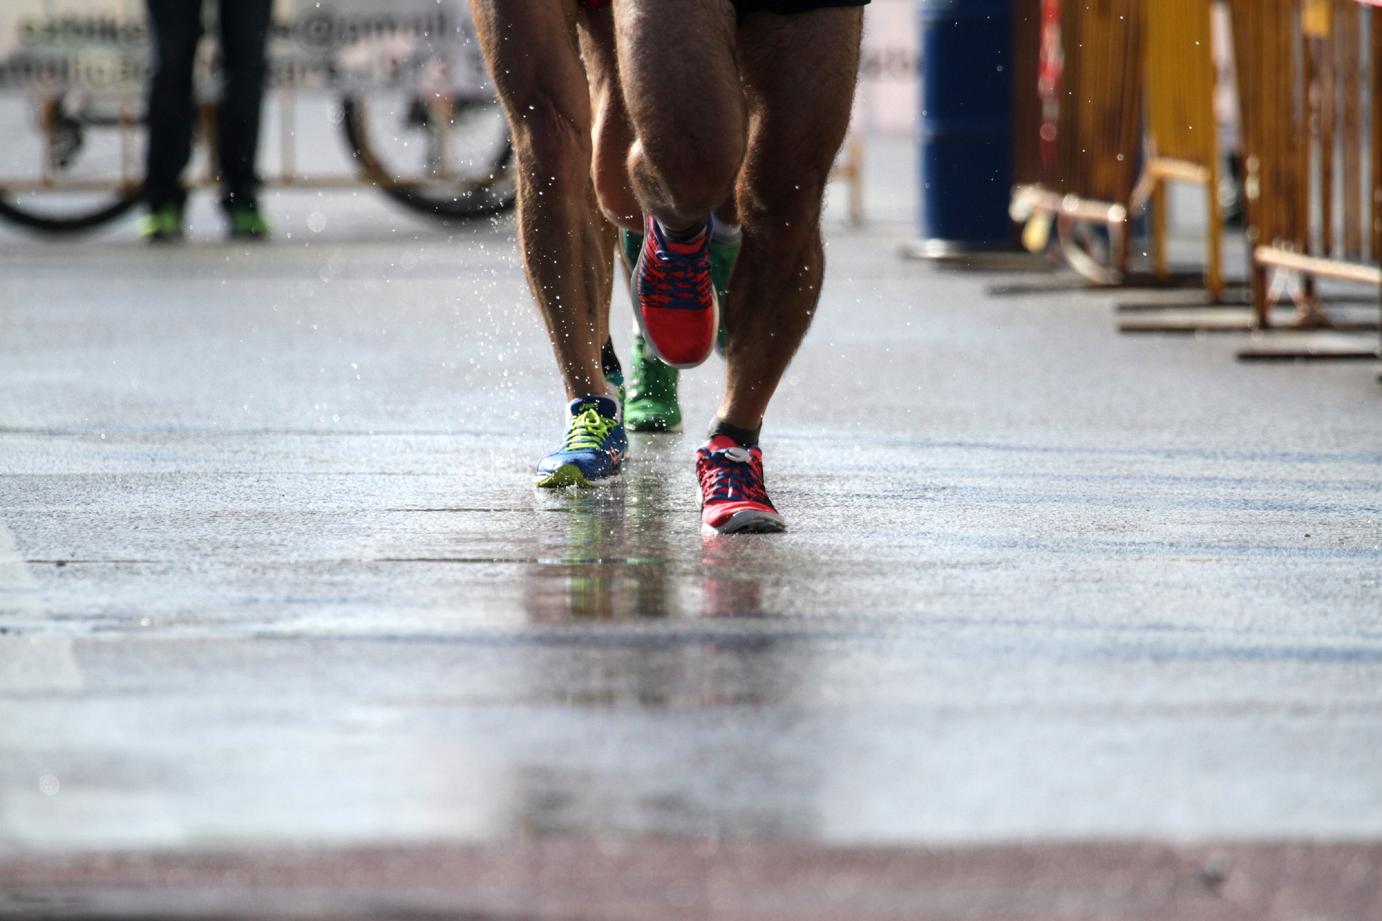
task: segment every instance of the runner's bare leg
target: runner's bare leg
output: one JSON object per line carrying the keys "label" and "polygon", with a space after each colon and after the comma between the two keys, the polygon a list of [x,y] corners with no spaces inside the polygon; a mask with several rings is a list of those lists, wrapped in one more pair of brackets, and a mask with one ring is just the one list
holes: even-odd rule
{"label": "runner's bare leg", "polygon": [[597,267],[608,260],[609,248],[600,229],[603,222],[594,208],[591,186],[591,103],[577,36],[577,20],[582,14],[576,3],[553,0],[472,0],[473,19],[513,135],[518,184],[518,237],[528,281],[549,332],[568,399],[607,392],[599,352],[606,337],[609,275]]}
{"label": "runner's bare leg", "polygon": [[628,167],[628,155],[633,142],[633,131],[622,91],[617,59],[614,18],[611,7],[589,10],[582,20],[581,46],[590,80],[594,116],[593,147],[593,179],[603,213],[615,225],[638,231],[642,231],[642,210],[632,188]]}
{"label": "runner's bare leg", "polygon": [[[642,207],[634,191],[629,169],[629,156],[634,140],[634,131],[623,92],[617,61],[613,15],[609,8],[593,11],[583,20],[582,49],[592,86],[592,106],[595,114],[593,167],[595,184],[601,209],[611,224],[638,232],[643,232]],[[737,224],[734,199],[731,194],[715,210],[716,219]]]}
{"label": "runner's bare leg", "polygon": [[619,71],[635,139],[628,160],[633,188],[644,211],[652,213],[666,229],[683,230],[707,218],[729,195],[744,152],[745,136],[744,100],[735,59],[736,16],[730,0],[615,0]]}
{"label": "runner's bare leg", "polygon": [[824,263],[819,221],[828,177],[848,127],[858,67],[863,11],[857,7],[838,7],[791,15],[761,13],[745,16],[738,29],[738,54],[749,118],[747,150],[734,192],[745,239],[723,318],[727,334],[725,387],[718,418],[743,429],[756,430],[786,369],[806,333],[819,300]]}

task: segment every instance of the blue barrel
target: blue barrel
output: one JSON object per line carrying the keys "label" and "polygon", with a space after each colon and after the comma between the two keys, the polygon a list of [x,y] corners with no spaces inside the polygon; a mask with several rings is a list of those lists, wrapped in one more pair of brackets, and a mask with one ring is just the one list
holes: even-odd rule
{"label": "blue barrel", "polygon": [[1012,180],[1012,64],[1013,0],[919,0],[921,88],[920,141],[920,231],[924,248],[936,254],[1011,247],[1013,237],[1008,211]]}

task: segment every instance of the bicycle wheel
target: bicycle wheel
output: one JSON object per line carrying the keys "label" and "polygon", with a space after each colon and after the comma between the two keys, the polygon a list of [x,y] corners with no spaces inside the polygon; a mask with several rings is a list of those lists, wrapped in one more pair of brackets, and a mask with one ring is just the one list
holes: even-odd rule
{"label": "bicycle wheel", "polygon": [[139,201],[139,183],[129,178],[131,155],[129,140],[118,129],[88,120],[86,108],[72,112],[61,95],[38,101],[37,105],[21,97],[0,100],[0,120],[7,124],[28,124],[31,130],[14,133],[0,149],[0,218],[35,231],[54,234],[88,231],[123,215]]}
{"label": "bicycle wheel", "polygon": [[0,188],[0,217],[13,223],[38,232],[56,234],[76,233],[92,230],[123,215],[139,202],[138,190],[132,190],[112,199],[96,204],[56,204],[50,195],[22,195]]}
{"label": "bicycle wheel", "polygon": [[502,112],[494,99],[481,97],[427,98],[405,91],[345,95],[341,99],[342,131],[363,176],[388,196],[406,207],[445,220],[483,218],[506,212],[514,207],[516,192],[511,170],[512,148]]}

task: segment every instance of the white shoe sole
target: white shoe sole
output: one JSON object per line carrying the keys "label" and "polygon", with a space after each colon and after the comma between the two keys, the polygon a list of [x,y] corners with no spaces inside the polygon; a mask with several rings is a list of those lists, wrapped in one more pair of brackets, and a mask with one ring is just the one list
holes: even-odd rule
{"label": "white shoe sole", "polygon": [[700,366],[714,353],[720,325],[720,312],[719,297],[712,284],[711,288],[712,300],[712,328],[716,331],[705,354],[697,361],[689,363],[675,363],[669,360],[662,354],[655,341],[646,328],[638,295],[636,279],[640,273],[646,256],[646,237],[645,244],[640,250],[639,258],[634,270],[630,277],[628,286],[633,314],[645,343],[652,351],[656,358],[671,367],[681,370],[691,369]]}

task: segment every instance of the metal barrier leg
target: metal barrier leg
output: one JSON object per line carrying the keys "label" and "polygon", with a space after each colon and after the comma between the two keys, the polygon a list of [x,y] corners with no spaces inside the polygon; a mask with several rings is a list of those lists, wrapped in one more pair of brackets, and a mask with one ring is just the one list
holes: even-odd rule
{"label": "metal barrier leg", "polygon": [[1151,204],[1153,209],[1152,220],[1152,231],[1156,277],[1163,282],[1169,274],[1166,238],[1168,221],[1167,208],[1168,198],[1165,179],[1159,176],[1155,181],[1151,198]]}
{"label": "metal barrier leg", "polygon": [[1208,166],[1209,177],[1205,187],[1207,203],[1207,220],[1206,233],[1207,241],[1206,286],[1212,303],[1222,303],[1224,299],[1225,285],[1223,274],[1223,221],[1221,204],[1219,200],[1218,192],[1220,177],[1220,166],[1217,156],[1212,158]]}
{"label": "metal barrier leg", "polygon": [[1267,267],[1254,258],[1252,260],[1252,294],[1253,306],[1257,327],[1261,329],[1269,329],[1271,325],[1269,302],[1270,297],[1269,288],[1269,272]]}

